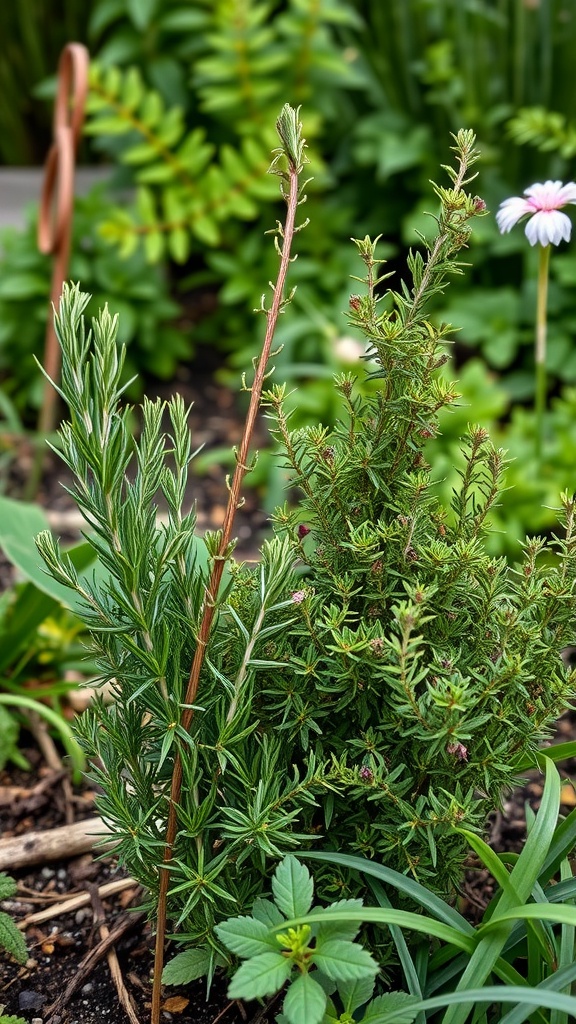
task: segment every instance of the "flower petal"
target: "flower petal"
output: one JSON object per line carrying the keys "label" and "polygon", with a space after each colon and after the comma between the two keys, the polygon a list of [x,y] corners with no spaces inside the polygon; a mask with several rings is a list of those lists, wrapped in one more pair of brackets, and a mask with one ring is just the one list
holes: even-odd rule
{"label": "flower petal", "polygon": [[496,220],[501,233],[509,232],[514,225],[524,216],[533,212],[533,208],[523,197],[513,197],[503,201],[496,215]]}
{"label": "flower petal", "polygon": [[564,185],[560,191],[560,197],[563,204],[570,203],[576,203],[576,182],[569,182]]}
{"label": "flower petal", "polygon": [[576,202],[576,183],[570,182],[564,184],[560,181],[547,180],[545,183],[536,183],[525,190],[524,194],[529,197],[530,206],[534,209],[550,210],[559,209],[566,204]]}
{"label": "flower petal", "polygon": [[539,243],[544,246],[550,244],[558,245],[562,240],[569,241],[571,233],[571,222],[567,215],[557,210],[543,210],[535,213],[526,224],[525,233],[531,245]]}

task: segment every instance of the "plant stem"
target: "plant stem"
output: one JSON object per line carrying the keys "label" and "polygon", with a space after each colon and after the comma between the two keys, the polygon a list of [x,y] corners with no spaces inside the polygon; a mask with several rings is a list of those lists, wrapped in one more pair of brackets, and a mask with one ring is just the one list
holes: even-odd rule
{"label": "plant stem", "polygon": [[541,459],[542,451],[547,392],[546,359],[547,324],[547,303],[550,253],[551,245],[540,246],[538,277],[535,352],[535,453],[539,463]]}
{"label": "plant stem", "polygon": [[[267,328],[251,391],[250,402],[229,495],[218,552],[214,560],[205,600],[196,649],[189,677],[181,723],[182,727],[188,732],[194,715],[190,705],[195,704],[201,670],[217,603],[217,597],[224,567],[227,560],[235,514],[242,503],[240,494],[242,481],[248,467],[248,455],[256,420],[272,342],[283,301],[283,292],[289,264],[291,246],[295,230],[295,222],[299,191],[299,168],[289,159],[289,192],[287,198],[287,214],[282,234],[281,260],[272,302],[267,314]],[[162,869],[160,873],[151,1018],[151,1024],[160,1024],[161,979],[163,968],[163,953],[167,916],[166,903],[169,880],[169,864],[172,858],[172,850],[177,830],[177,812],[183,777],[181,757],[177,748],[174,762]]]}

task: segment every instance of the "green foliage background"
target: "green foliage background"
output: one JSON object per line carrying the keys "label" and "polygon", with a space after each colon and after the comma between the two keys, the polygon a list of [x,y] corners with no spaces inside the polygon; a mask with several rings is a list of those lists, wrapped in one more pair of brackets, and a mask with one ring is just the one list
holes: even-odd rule
{"label": "green foliage background", "polygon": [[[273,182],[265,176],[272,124],[283,100],[303,106],[314,179],[308,190],[312,227],[305,235],[293,279],[299,290],[282,327],[277,379],[299,384],[297,422],[308,422],[311,411],[330,422],[334,414],[330,376],[347,362],[337,342],[349,334],[344,315],[353,271],[348,236],[380,233],[393,270],[401,245],[418,243],[416,230],[430,231],[428,181],[447,154],[449,132],[467,125],[476,131],[482,155],[478,188],[493,214],[501,200],[539,179],[571,177],[576,134],[572,116],[572,57],[576,35],[575,0],[385,0],[129,0],[91,0],[86,31],[94,62],[87,128],[93,157],[112,162],[114,183],[134,189],[134,202],[92,210],[93,235],[107,241],[110,260],[144,258],[151,264],[171,263],[175,295],[216,294],[215,311],[194,326],[194,347],[218,346],[228,367],[226,380],[235,382],[258,346],[252,311],[259,302],[260,281],[273,273],[274,257],[263,238],[278,212]],[[446,497],[453,483],[451,468],[468,418],[489,425],[514,458],[500,521],[507,534],[498,547],[513,554],[523,533],[549,528],[553,518],[542,506],[556,505],[561,488],[572,487],[576,358],[573,343],[576,312],[572,291],[576,258],[567,246],[552,259],[549,354],[551,404],[544,466],[537,467],[532,456],[533,314],[535,303],[535,257],[520,228],[501,238],[492,217],[483,221],[469,252],[473,268],[436,308],[434,317],[457,325],[455,356],[463,394],[461,411],[443,419],[444,445],[433,470]],[[160,313],[130,355],[135,366],[165,376],[174,360],[190,357],[192,343],[178,345]],[[19,390],[18,367],[5,336],[18,337],[19,324],[5,309],[0,353],[9,394]],[[15,19],[5,27],[16,51],[10,64],[15,70],[41,21],[39,0],[27,34]],[[281,481],[269,458],[261,462],[259,483],[266,483],[275,503]],[[139,296],[124,294],[123,311],[129,303],[137,338]],[[17,244],[7,246],[2,273],[10,280]],[[44,70],[34,64],[36,92],[49,93]],[[73,26],[78,5],[68,2],[65,16]],[[161,286],[150,301],[164,308]],[[82,285],[95,292],[93,281],[82,274]]]}

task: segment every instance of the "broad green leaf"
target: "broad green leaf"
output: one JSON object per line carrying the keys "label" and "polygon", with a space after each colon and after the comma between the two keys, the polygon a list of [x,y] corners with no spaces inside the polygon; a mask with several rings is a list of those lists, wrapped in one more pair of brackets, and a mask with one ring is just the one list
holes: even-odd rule
{"label": "broad green leaf", "polygon": [[[317,931],[317,937],[318,941],[326,939],[341,939],[350,941],[354,940],[360,928],[360,922],[351,923],[339,921],[330,922],[329,920],[325,920],[319,927]],[[345,909],[361,911],[363,904],[362,899],[345,899],[336,902],[325,908],[327,915],[337,912],[340,909]]]}
{"label": "broad green leaf", "polygon": [[[42,567],[43,563],[33,540],[37,534],[49,528],[49,523],[41,509],[34,505],[21,502],[0,495],[0,546],[13,565],[44,594],[61,604],[77,611],[81,603],[72,590],[54,580]],[[91,566],[96,566],[96,556],[89,543],[83,542],[66,551],[79,573]],[[44,602],[45,612],[38,621],[42,621],[53,609],[53,602]],[[27,598],[32,602],[32,598],[29,594]],[[34,618],[41,613],[40,608]]]}
{"label": "broad green leaf", "polygon": [[417,1005],[418,999],[412,995],[402,992],[391,992],[376,998],[370,1003],[362,1020],[364,1024],[386,1024],[391,1012],[397,1014],[394,1018],[397,1024],[412,1024],[419,1012]]}
{"label": "broad green leaf", "polygon": [[368,976],[374,977],[379,972],[379,966],[367,950],[363,949],[359,944],[339,939],[330,939],[317,948],[313,956],[313,961],[316,966],[331,979],[337,982],[340,980],[345,981]]}
{"label": "broad green leaf", "polygon": [[281,913],[272,901],[262,898],[258,898],[254,903],[252,910],[252,914],[257,920],[262,922],[269,927],[271,927],[282,922],[283,919]]}
{"label": "broad green leaf", "polygon": [[370,1000],[373,993],[375,981],[374,977],[367,976],[362,978],[357,978],[346,982],[340,981],[337,986],[339,994],[343,1002],[345,1009],[349,1014]]}
{"label": "broad green leaf", "polygon": [[188,949],[178,954],[164,966],[162,977],[162,983],[172,985],[185,985],[207,974],[211,964],[211,953],[205,949]]}
{"label": "broad green leaf", "polygon": [[217,935],[227,948],[237,955],[243,958],[253,957],[271,950],[278,951],[278,945],[273,936],[270,936],[269,928],[265,923],[252,917],[244,916],[229,919],[215,927]]}
{"label": "broad green leaf", "polygon": [[283,956],[279,953],[268,952],[252,958],[241,964],[231,981],[228,990],[228,998],[253,999],[273,995],[281,989],[289,977],[293,967],[293,961]]}
{"label": "broad green leaf", "polygon": [[326,1007],[327,997],[323,989],[309,973],[303,973],[289,986],[283,1005],[283,1011],[291,1024],[320,1024]]}
{"label": "broad green leaf", "polygon": [[279,909],[286,917],[293,918],[306,914],[311,907],[313,895],[313,880],[306,866],[298,861],[294,856],[288,854],[276,869],[272,882],[272,888],[275,902]]}

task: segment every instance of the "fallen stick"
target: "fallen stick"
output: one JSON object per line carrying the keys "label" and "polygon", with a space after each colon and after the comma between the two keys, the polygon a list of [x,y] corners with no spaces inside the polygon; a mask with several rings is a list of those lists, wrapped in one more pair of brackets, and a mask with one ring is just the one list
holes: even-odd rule
{"label": "fallen stick", "polygon": [[[128,1017],[131,1024],[140,1024],[136,1011],[134,1000],[125,986],[117,955],[114,946],[111,946],[106,953],[109,969],[118,994],[118,998]],[[94,924],[99,930],[101,941],[109,939],[111,933],[106,922],[105,913],[99,894],[97,886],[87,882],[86,886],[92,904]]]}
{"label": "fallen stick", "polygon": [[[29,915],[18,922],[18,928],[24,930],[32,924],[37,924],[61,915],[73,912],[90,903],[90,895],[86,892],[71,895],[57,903]],[[127,877],[101,885],[98,890],[100,898],[104,899],[132,887],[136,887],[140,884],[133,878]]]}
{"label": "fallen stick", "polygon": [[[45,831],[31,832],[18,836],[0,840],[0,870],[14,869],[53,860],[63,860],[91,851],[104,836],[112,831],[99,816]],[[113,845],[112,839],[107,845],[103,849]]]}
{"label": "fallen stick", "polygon": [[127,932],[143,922],[147,918],[144,912],[134,912],[126,915],[115,925],[106,939],[101,941],[97,946],[91,949],[79,964],[75,975],[70,980],[64,991],[54,1003],[44,1010],[47,1017],[46,1024],[54,1024],[54,1017],[59,1016],[61,1008],[65,1007],[76,991],[88,978],[96,965],[113,945]]}

